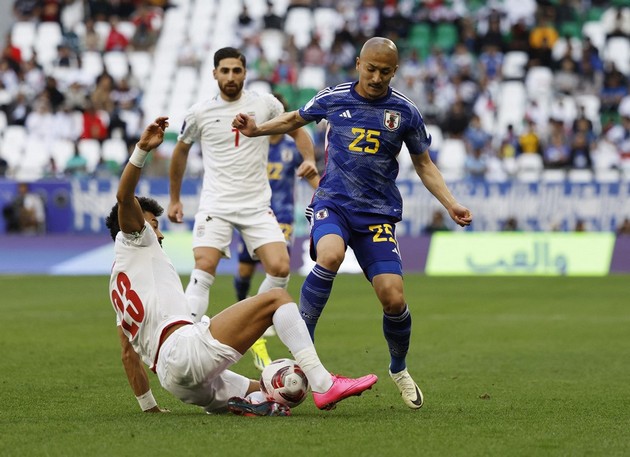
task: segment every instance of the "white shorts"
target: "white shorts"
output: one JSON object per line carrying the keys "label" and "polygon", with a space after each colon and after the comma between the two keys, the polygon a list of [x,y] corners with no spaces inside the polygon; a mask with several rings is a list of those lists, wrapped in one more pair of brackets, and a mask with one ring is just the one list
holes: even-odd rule
{"label": "white shorts", "polygon": [[218,216],[205,213],[196,213],[193,231],[193,248],[200,247],[211,247],[220,250],[225,258],[230,258],[230,247],[234,229],[239,231],[251,257],[257,261],[254,251],[261,246],[273,242],[286,242],[284,235],[271,208],[265,208],[258,210],[236,211],[232,213],[222,214]]}
{"label": "white shorts", "polygon": [[210,332],[206,321],[181,327],[171,334],[161,346],[156,367],[156,372],[161,385],[168,391],[183,402],[200,406],[208,412],[225,410],[229,398],[235,396],[245,397],[250,383],[248,378],[226,369],[237,362],[242,356],[239,352],[215,339]]}

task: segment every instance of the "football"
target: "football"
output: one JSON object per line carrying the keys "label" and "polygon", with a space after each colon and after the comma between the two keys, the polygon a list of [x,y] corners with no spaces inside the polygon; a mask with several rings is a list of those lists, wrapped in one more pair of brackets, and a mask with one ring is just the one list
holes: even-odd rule
{"label": "football", "polygon": [[302,403],[306,397],[309,386],[307,378],[303,371],[295,361],[290,359],[277,359],[266,366],[262,372],[260,381],[261,387],[261,391],[266,395],[267,399],[272,400],[290,407],[295,407]]}

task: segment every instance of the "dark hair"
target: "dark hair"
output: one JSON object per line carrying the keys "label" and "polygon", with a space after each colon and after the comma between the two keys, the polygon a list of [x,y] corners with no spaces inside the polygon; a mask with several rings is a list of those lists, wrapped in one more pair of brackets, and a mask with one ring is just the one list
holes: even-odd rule
{"label": "dark hair", "polygon": [[289,105],[286,99],[282,94],[275,92],[272,95],[280,101],[280,102],[283,106],[285,111],[289,111]]}
{"label": "dark hair", "polygon": [[[158,203],[156,200],[146,197],[139,197],[135,196],[144,212],[151,212],[157,217],[161,216],[164,210]],[[112,208],[110,214],[106,218],[104,223],[109,230],[112,238],[114,241],[120,229],[118,218],[118,202]]]}
{"label": "dark hair", "polygon": [[246,59],[245,55],[241,53],[241,51],[235,48],[231,47],[225,47],[216,51],[214,55],[214,69],[218,68],[221,60],[228,58],[235,58],[239,59],[242,63],[244,68],[246,65]]}

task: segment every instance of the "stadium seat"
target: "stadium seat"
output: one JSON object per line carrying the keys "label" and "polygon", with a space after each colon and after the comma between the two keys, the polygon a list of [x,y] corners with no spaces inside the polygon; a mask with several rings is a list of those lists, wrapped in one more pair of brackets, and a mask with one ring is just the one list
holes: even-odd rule
{"label": "stadium seat", "polygon": [[326,85],[326,73],[324,67],[314,66],[305,66],[300,69],[298,77],[297,86],[299,89],[306,88],[312,88],[318,90],[323,89]]}
{"label": "stadium seat", "polygon": [[444,138],[443,137],[443,133],[440,127],[437,125],[429,124],[431,125],[426,125],[427,134],[431,136],[432,140],[430,148],[431,151],[436,151],[436,152],[440,150],[442,146]]}
{"label": "stadium seat", "polygon": [[314,20],[310,9],[305,7],[295,7],[288,10],[285,22],[285,33],[289,35],[293,36],[295,45],[300,49],[305,48],[311,40],[311,36],[314,26]]}
{"label": "stadium seat", "polygon": [[313,33],[319,37],[320,44],[325,51],[330,49],[336,33],[339,30],[343,27],[343,19],[336,9],[328,7],[316,7],[313,12]]}
{"label": "stadium seat", "polygon": [[285,37],[284,33],[282,31],[274,29],[266,29],[261,32],[260,39],[262,49],[267,59],[272,63],[277,63],[283,53]]}
{"label": "stadium seat", "polygon": [[133,76],[138,79],[143,88],[145,87],[152,69],[152,57],[150,53],[145,51],[132,51],[127,54],[128,60],[131,67],[131,71]]}
{"label": "stadium seat", "polygon": [[412,25],[407,38],[407,47],[416,51],[421,58],[426,58],[430,53],[432,40],[431,39],[431,26],[426,23],[419,23]]}
{"label": "stadium seat", "polygon": [[433,41],[433,45],[440,48],[446,52],[452,51],[456,44],[459,40],[459,34],[455,25],[451,23],[440,23],[436,26]]}
{"label": "stadium seat", "polygon": [[625,75],[630,77],[630,41],[628,38],[620,37],[613,37],[608,39],[605,46],[603,56],[603,61],[610,61],[614,62],[617,69]]}
{"label": "stadium seat", "polygon": [[510,51],[505,53],[502,65],[502,73],[504,80],[516,79],[523,80],[526,73],[526,65],[528,61],[528,56],[526,52],[522,51]]}
{"label": "stadium seat", "polygon": [[66,164],[74,154],[75,150],[75,143],[69,140],[64,140],[58,139],[53,142],[51,146],[50,155],[54,159],[57,166],[59,170],[63,171]]}
{"label": "stadium seat", "polygon": [[89,81],[91,85],[95,80],[97,76],[103,72],[104,66],[102,58],[100,53],[93,51],[84,51],[82,54],[82,72],[84,80]]}
{"label": "stadium seat", "polygon": [[542,66],[537,66],[529,68],[525,78],[525,84],[528,96],[530,99],[541,100],[549,100],[552,93],[553,74],[550,68]]}
{"label": "stadium seat", "polygon": [[266,81],[260,80],[255,80],[257,81],[252,81],[247,83],[247,89],[256,92],[263,94],[266,93],[272,93],[272,88],[270,84]]}
{"label": "stadium seat", "polygon": [[13,24],[11,28],[11,40],[14,46],[20,48],[23,60],[27,60],[31,58],[37,32],[35,22],[20,21]]}
{"label": "stadium seat", "polygon": [[620,181],[622,176],[618,169],[595,169],[594,172],[595,181],[599,183],[616,183]]}
{"label": "stadium seat", "polygon": [[103,54],[103,62],[105,67],[110,75],[117,81],[126,78],[129,72],[129,63],[125,52],[117,51],[111,51]]}
{"label": "stadium seat", "polygon": [[572,169],[568,171],[568,178],[569,182],[574,183],[589,183],[593,181],[593,172],[589,169]]}
{"label": "stadium seat", "polygon": [[524,153],[517,156],[516,159],[517,171],[535,171],[541,173],[543,169],[543,160],[541,155],[534,153]]}
{"label": "stadium seat", "polygon": [[458,180],[463,178],[465,173],[466,149],[464,142],[460,139],[446,138],[443,142],[437,156],[437,160],[436,165],[440,170],[445,180],[450,181]]}
{"label": "stadium seat", "polygon": [[583,36],[587,36],[590,40],[593,45],[599,50],[600,54],[603,52],[606,39],[606,31],[603,25],[600,21],[588,21],[583,24],[582,29]]}
{"label": "stadium seat", "polygon": [[521,81],[508,81],[500,84],[499,90],[497,114],[498,120],[497,132],[502,133],[506,131],[507,125],[512,124],[518,129],[522,123],[525,115],[526,99],[527,98],[525,86]]}
{"label": "stadium seat", "polygon": [[117,25],[116,24],[116,29],[122,34],[129,40],[130,40],[130,42],[134,35],[136,29],[136,25],[132,22],[130,21],[119,21]]}
{"label": "stadium seat", "polygon": [[566,178],[566,171],[561,169],[547,169],[542,171],[541,177],[541,182],[548,183],[556,183],[565,182]]}
{"label": "stadium seat", "polygon": [[80,139],[77,146],[81,156],[86,159],[87,163],[86,169],[90,173],[94,171],[100,159],[101,153],[101,146],[98,140],[92,139]]}
{"label": "stadium seat", "polygon": [[129,154],[127,146],[124,140],[119,138],[109,138],[103,142],[102,147],[102,156],[105,161],[109,160],[114,161],[120,165],[123,165],[127,161]]}

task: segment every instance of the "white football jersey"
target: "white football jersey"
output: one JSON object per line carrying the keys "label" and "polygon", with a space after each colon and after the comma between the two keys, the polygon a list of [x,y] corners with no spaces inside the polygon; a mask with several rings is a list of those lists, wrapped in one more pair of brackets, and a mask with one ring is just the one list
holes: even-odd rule
{"label": "white football jersey", "polygon": [[144,363],[153,368],[162,331],[171,324],[179,322],[191,322],[183,287],[180,279],[170,260],[161,247],[154,230],[147,221],[141,232],[132,234],[118,233],[115,242],[115,258],[112,270],[109,289],[111,302],[116,313],[116,324],[120,325]]}
{"label": "white football jersey", "polygon": [[237,113],[245,113],[253,117],[258,125],[279,115],[284,111],[282,104],[272,95],[243,90],[240,98],[233,102],[227,102],[217,95],[210,99],[193,105],[187,112],[178,140],[189,144],[200,140],[204,170],[204,176],[199,208],[200,212],[219,214],[233,211],[237,209],[256,209],[269,206],[271,194],[267,173],[267,163],[269,144],[269,136],[248,138],[232,127],[232,122]]}

